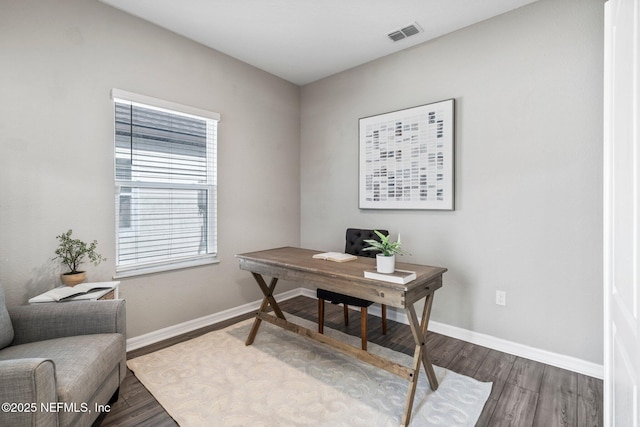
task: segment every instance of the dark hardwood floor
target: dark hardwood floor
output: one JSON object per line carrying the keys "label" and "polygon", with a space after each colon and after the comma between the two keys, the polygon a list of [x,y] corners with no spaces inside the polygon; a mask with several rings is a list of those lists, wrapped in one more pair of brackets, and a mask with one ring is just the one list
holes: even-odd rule
{"label": "dark hardwood floor", "polygon": [[[480,380],[493,382],[492,392],[478,422],[477,426],[571,426],[582,427],[603,425],[603,381],[504,353],[434,333],[428,333],[427,345],[434,364]],[[177,425],[129,370],[120,390],[120,397],[100,425],[104,427],[119,426],[173,426]],[[369,341],[412,355],[413,338],[408,326],[389,320],[387,335],[381,334],[380,318],[369,316]],[[229,325],[253,316],[249,314],[128,353],[128,358],[134,358]],[[349,327],[344,327],[341,307],[326,304],[325,326],[359,336],[359,311],[351,310]],[[315,299],[300,296],[280,303],[283,311],[317,322],[317,303]]]}

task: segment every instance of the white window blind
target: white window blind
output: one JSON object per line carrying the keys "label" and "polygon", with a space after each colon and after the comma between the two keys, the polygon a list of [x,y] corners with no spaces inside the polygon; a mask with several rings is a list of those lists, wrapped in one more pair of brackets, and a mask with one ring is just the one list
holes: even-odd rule
{"label": "white window blind", "polygon": [[114,90],[112,94],[115,106],[115,176],[116,198],[116,275],[124,276],[215,262],[217,250],[216,207],[216,145],[218,114],[208,112],[126,92]]}

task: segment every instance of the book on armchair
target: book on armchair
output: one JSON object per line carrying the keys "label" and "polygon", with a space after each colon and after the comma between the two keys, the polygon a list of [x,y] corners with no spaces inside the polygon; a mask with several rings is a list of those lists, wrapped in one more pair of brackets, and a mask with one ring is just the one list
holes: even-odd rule
{"label": "book on armchair", "polygon": [[63,286],[55,288],[28,300],[29,303],[48,302],[59,302],[84,299],[91,299],[99,297],[98,293],[107,293],[115,288],[120,282],[116,281],[112,282],[104,282],[82,283],[73,287]]}

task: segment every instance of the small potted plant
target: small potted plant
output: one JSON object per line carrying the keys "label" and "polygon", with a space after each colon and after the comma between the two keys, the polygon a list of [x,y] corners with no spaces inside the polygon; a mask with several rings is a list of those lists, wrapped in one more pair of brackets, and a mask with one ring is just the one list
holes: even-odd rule
{"label": "small potted plant", "polygon": [[395,243],[390,241],[390,236],[386,236],[377,230],[373,230],[380,239],[380,241],[372,239],[363,241],[370,245],[362,250],[375,251],[379,252],[376,256],[377,271],[380,273],[393,273],[395,270],[395,254],[403,255],[405,253],[401,248],[400,235]]}
{"label": "small potted plant", "polygon": [[62,263],[70,270],[61,275],[61,279],[64,284],[68,286],[74,286],[83,282],[86,278],[86,271],[79,271],[80,264],[85,261],[86,256],[92,264],[97,265],[102,261],[107,261],[100,254],[96,252],[97,241],[95,240],[89,244],[79,239],[72,239],[72,231],[70,228],[66,233],[56,236],[59,241],[59,246],[55,252],[56,256],[52,260],[60,259]]}

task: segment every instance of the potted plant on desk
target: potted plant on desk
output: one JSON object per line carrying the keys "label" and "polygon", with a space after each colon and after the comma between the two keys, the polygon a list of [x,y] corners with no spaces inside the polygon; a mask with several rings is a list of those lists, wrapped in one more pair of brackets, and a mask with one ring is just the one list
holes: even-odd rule
{"label": "potted plant on desk", "polygon": [[380,273],[393,273],[395,270],[395,254],[403,255],[405,253],[401,248],[400,235],[395,243],[390,241],[390,236],[386,236],[377,230],[373,230],[380,239],[380,241],[372,239],[363,241],[371,246],[362,249],[369,251],[376,251],[380,252],[376,256],[376,261],[377,271]]}
{"label": "potted plant on desk", "polygon": [[59,240],[59,246],[55,252],[56,256],[52,260],[59,259],[70,270],[61,275],[61,279],[64,284],[68,286],[74,286],[83,282],[86,278],[86,272],[78,270],[82,262],[84,262],[86,256],[96,267],[102,260],[107,261],[100,254],[96,252],[97,241],[95,240],[89,244],[79,239],[72,239],[72,231],[70,228],[67,232],[55,237]]}

